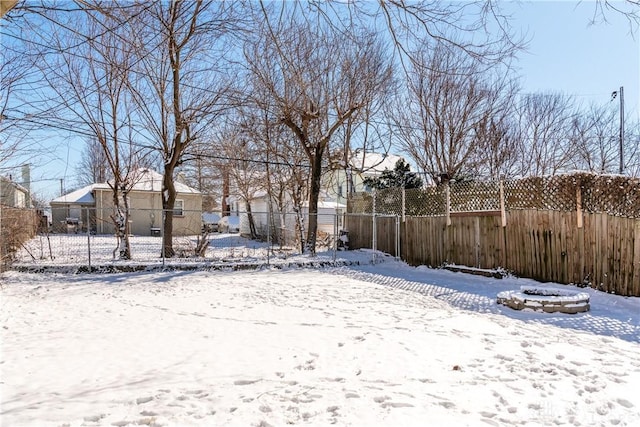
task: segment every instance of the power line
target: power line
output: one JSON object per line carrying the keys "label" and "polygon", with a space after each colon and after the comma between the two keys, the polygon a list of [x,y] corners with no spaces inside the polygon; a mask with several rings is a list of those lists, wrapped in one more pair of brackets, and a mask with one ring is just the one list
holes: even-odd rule
{"label": "power line", "polygon": [[211,159],[233,161],[264,164],[267,165],[273,165],[293,167],[306,168],[311,168],[311,165],[307,164],[292,163],[267,160],[251,159],[235,157],[206,154],[184,153],[191,156],[195,159]]}

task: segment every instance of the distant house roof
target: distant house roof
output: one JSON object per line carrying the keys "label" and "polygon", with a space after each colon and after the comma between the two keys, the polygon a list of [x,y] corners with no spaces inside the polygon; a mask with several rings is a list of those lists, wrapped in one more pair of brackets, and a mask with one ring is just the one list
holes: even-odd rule
{"label": "distant house roof", "polygon": [[[140,169],[132,175],[135,177],[135,182],[132,188],[132,191],[145,191],[162,192],[162,186],[163,176],[159,173],[151,169]],[[174,181],[175,188],[177,193],[186,193],[199,194],[200,192],[195,189],[177,181]]]}
{"label": "distant house roof", "polygon": [[366,173],[381,173],[386,169],[393,170],[398,160],[403,160],[403,157],[391,154],[371,153],[366,153],[359,151],[352,156],[350,163],[355,169]]}
{"label": "distant house roof", "polygon": [[[52,200],[51,203],[56,204],[68,204],[91,205],[95,203],[94,194],[95,189],[108,190],[112,187],[107,183],[95,183],[87,186]],[[136,179],[130,191],[137,191],[162,192],[162,175],[150,169],[141,169],[133,174]],[[177,193],[183,194],[187,193],[194,194],[199,194],[199,191],[179,182],[174,183]]]}
{"label": "distant house roof", "polygon": [[88,205],[92,205],[96,202],[93,196],[93,191],[95,187],[99,186],[101,184],[92,184],[52,200],[50,203],[55,204],[71,204]]}
{"label": "distant house roof", "polygon": [[14,181],[13,180],[3,176],[0,176],[0,180],[6,184],[11,186],[20,191],[28,195],[29,191],[29,190],[23,186]]}

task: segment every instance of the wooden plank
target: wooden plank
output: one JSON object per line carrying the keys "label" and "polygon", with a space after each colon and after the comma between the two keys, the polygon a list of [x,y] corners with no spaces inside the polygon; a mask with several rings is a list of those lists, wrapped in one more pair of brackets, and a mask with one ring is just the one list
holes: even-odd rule
{"label": "wooden plank", "polygon": [[634,221],[633,244],[632,264],[633,274],[633,282],[632,289],[630,294],[634,296],[640,296],[640,219],[635,219]]}
{"label": "wooden plank", "polygon": [[480,218],[475,216],[473,223],[474,231],[473,229],[474,235],[474,248],[473,246],[474,254],[474,262],[473,266],[479,268],[480,266]]}
{"label": "wooden plank", "polygon": [[629,264],[630,252],[629,247],[630,239],[624,237],[631,235],[632,229],[630,226],[631,221],[627,218],[617,218],[621,221],[620,234],[620,276],[619,283],[620,291],[620,295],[628,295],[630,282],[629,277]]}
{"label": "wooden plank", "polygon": [[586,257],[585,248],[585,236],[584,221],[583,226],[576,229],[576,239],[573,254],[574,252],[573,279],[574,283],[578,284],[582,284],[585,278],[585,261]]}

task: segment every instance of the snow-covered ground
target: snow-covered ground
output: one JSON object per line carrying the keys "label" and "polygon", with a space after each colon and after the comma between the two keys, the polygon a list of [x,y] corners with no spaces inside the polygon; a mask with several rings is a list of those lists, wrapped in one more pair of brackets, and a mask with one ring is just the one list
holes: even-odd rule
{"label": "snow-covered ground", "polygon": [[[387,258],[380,264],[336,268],[245,271],[178,271],[101,275],[34,274],[4,273],[1,292],[0,419],[1,426],[284,426],[288,425],[415,426],[543,426],[552,425],[583,426],[638,425],[640,418],[640,299],[619,297],[591,290],[591,312],[573,315],[515,311],[495,303],[496,293],[524,285],[551,286],[509,277],[501,280],[421,267],[414,268]],[[372,253],[357,251],[340,253],[341,257],[367,261]]]}

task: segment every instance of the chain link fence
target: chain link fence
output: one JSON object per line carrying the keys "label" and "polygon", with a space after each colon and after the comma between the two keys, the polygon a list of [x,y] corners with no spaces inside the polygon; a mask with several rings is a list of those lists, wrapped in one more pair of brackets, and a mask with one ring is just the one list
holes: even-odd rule
{"label": "chain link fence", "polygon": [[[162,224],[167,212],[138,209],[133,209],[129,211],[128,238],[131,260],[119,260],[120,240],[116,237],[112,211],[107,212],[86,208],[52,210],[48,225],[25,241],[12,255],[13,268],[44,266],[85,266],[90,269],[108,265],[124,264],[143,267],[182,265],[201,265],[238,263],[269,264],[309,252],[305,242],[311,217],[306,213],[285,212],[236,212],[216,223],[204,222],[200,211],[173,211],[173,234],[171,239],[174,256],[170,258],[165,256],[163,242],[165,238]],[[316,254],[331,255],[335,261],[337,251],[348,247],[342,225],[345,217],[339,212],[324,212],[317,215]]]}

